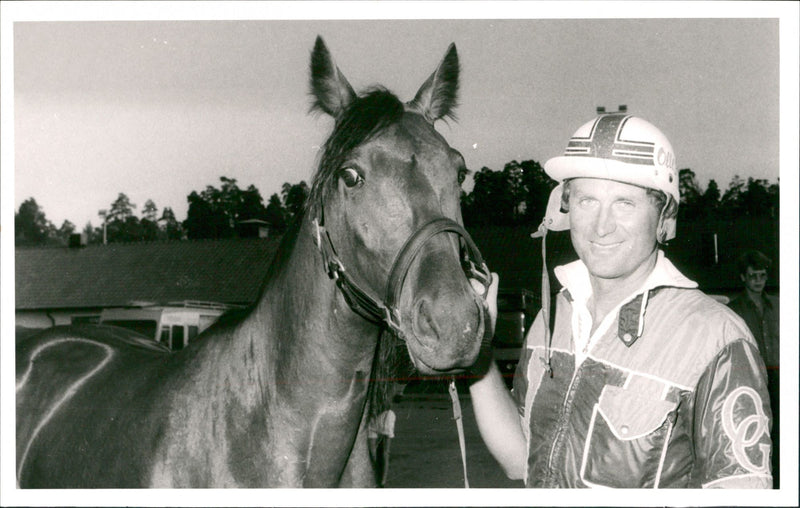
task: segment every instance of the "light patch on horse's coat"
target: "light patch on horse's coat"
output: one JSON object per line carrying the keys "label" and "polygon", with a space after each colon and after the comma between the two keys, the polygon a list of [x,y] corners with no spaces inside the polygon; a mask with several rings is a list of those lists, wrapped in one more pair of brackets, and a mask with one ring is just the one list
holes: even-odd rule
{"label": "light patch on horse's coat", "polygon": [[17,392],[27,384],[34,361],[43,351],[63,343],[69,343],[80,342],[103,348],[107,356],[94,368],[85,375],[73,383],[66,389],[62,398],[55,403],[36,427],[32,433],[18,462],[17,477],[18,481],[23,470],[28,452],[39,433],[63,404],[69,400],[77,391],[80,386],[81,386],[109,363],[114,355],[114,350],[110,346],[87,339],[77,338],[64,338],[46,344],[41,346],[34,351],[30,357],[26,370],[17,382],[16,387]]}

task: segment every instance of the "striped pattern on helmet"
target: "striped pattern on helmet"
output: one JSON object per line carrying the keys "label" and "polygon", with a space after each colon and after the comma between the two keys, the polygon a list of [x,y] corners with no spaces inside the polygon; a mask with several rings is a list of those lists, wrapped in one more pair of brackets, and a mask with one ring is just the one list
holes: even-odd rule
{"label": "striped pattern on helmet", "polygon": [[620,114],[600,115],[595,121],[586,137],[580,136],[578,132],[570,140],[564,153],[564,157],[593,157],[616,160],[623,163],[649,165],[654,166],[655,144],[651,142],[628,140],[622,138],[622,134],[625,124],[633,116]]}

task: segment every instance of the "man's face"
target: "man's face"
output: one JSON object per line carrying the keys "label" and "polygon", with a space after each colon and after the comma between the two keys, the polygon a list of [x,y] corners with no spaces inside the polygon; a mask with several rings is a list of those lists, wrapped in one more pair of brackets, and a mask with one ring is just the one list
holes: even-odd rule
{"label": "man's face", "polygon": [[766,269],[756,270],[749,266],[748,266],[745,274],[740,275],[741,279],[742,279],[746,288],[750,291],[757,294],[763,291],[767,281],[767,273]]}
{"label": "man's face", "polygon": [[660,213],[643,188],[609,180],[585,178],[578,178],[570,182],[569,211],[571,237],[574,248],[593,276],[605,279],[625,279],[645,268],[645,262],[656,253],[656,235]]}

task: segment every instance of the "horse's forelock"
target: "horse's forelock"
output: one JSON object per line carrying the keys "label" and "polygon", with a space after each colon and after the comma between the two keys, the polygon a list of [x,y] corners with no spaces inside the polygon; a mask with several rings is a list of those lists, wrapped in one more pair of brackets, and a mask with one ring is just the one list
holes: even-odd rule
{"label": "horse's forelock", "polygon": [[352,103],[337,119],[332,133],[325,143],[318,167],[313,179],[306,207],[315,217],[318,213],[318,208],[325,199],[333,184],[336,172],[354,149],[375,136],[391,125],[399,121],[404,112],[404,105],[394,94],[383,88],[378,87],[368,91]]}

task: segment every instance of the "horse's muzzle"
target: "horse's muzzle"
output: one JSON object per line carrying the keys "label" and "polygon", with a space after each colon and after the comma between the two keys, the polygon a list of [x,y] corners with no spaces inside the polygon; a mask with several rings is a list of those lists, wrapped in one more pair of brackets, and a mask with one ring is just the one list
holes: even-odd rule
{"label": "horse's muzzle", "polygon": [[433,303],[423,298],[413,306],[411,322],[411,334],[407,334],[406,340],[410,353],[420,373],[431,375],[460,372],[473,364],[479,352],[480,346],[487,334],[491,334],[487,306],[480,296],[473,294],[473,298],[461,298],[456,301],[447,302],[440,299]]}

